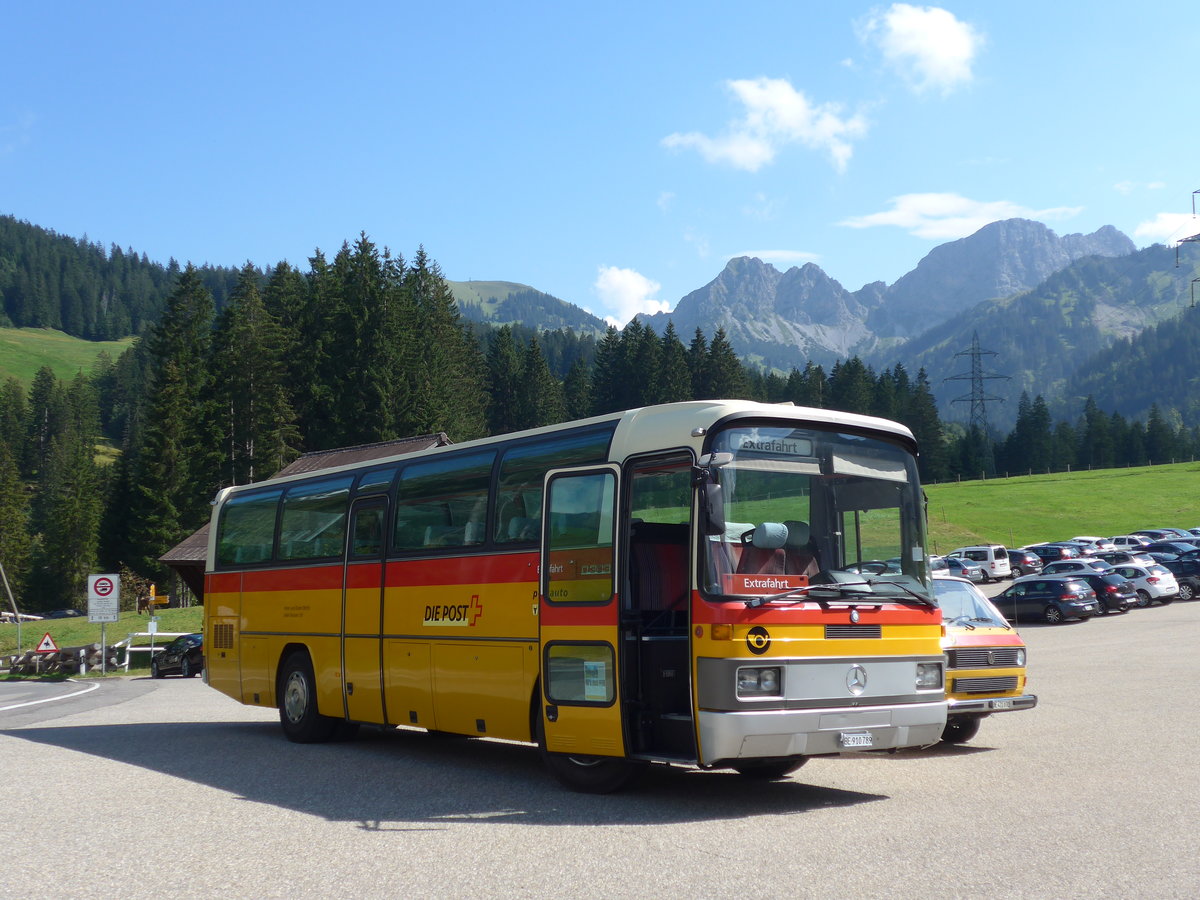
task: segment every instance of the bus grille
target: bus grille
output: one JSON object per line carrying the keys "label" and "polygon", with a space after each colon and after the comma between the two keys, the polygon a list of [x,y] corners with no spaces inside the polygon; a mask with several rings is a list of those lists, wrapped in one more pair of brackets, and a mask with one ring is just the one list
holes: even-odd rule
{"label": "bus grille", "polygon": [[877,639],[882,637],[881,625],[825,625],[825,639]]}
{"label": "bus grille", "polygon": [[1018,680],[1016,676],[1001,677],[965,678],[951,679],[951,693],[995,693],[1016,690]]}
{"label": "bus grille", "polygon": [[214,624],[212,628],[212,637],[213,649],[233,649],[234,643],[233,631],[234,627],[232,624]]}
{"label": "bus grille", "polygon": [[1014,667],[1018,665],[1017,660],[1019,648],[975,648],[951,650],[948,654],[950,668]]}

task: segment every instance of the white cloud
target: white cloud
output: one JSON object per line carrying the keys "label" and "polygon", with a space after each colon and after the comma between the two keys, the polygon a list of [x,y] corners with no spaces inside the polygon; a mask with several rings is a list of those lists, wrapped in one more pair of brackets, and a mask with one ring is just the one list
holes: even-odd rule
{"label": "white cloud", "polygon": [[771,221],[777,218],[780,205],[779,201],[770,197],[764,193],[759,192],[754,195],[751,202],[743,205],[742,214],[748,218],[764,221]]}
{"label": "white cloud", "polygon": [[1007,201],[978,201],[950,193],[921,193],[903,195],[891,199],[891,210],[845,219],[837,224],[853,228],[865,228],[881,226],[896,226],[920,238],[947,240],[968,236],[991,222],[1011,218],[1025,218],[1039,220],[1068,218],[1080,213],[1081,207],[1060,207],[1035,210]]}
{"label": "white cloud", "polygon": [[606,322],[620,328],[640,313],[650,314],[670,311],[670,304],[653,298],[661,288],[660,284],[633,270],[609,266],[601,266],[593,287],[603,308],[615,314],[605,316]]}
{"label": "white cloud", "polygon": [[674,133],[662,139],[663,146],[672,149],[696,149],[709,163],[725,163],[753,173],[771,162],[783,147],[797,143],[810,148],[827,152],[838,172],[844,171],[852,153],[851,141],[866,134],[867,122],[861,115],[844,117],[839,104],[815,105],[785,79],[760,78],[752,80],[732,80],[725,83],[745,108],[745,114],[728,125],[725,133],[716,138],[698,132]]}
{"label": "white cloud", "polygon": [[800,263],[814,262],[820,258],[818,254],[805,251],[791,250],[749,250],[735,254],[734,257],[750,257],[757,258],[765,262],[774,262],[788,265]]}
{"label": "white cloud", "polygon": [[711,250],[710,242],[706,236],[698,233],[691,229],[687,229],[683,236],[684,241],[695,247],[698,258],[706,259],[710,256]]}
{"label": "white cloud", "polygon": [[938,7],[924,7],[901,3],[895,3],[885,10],[873,10],[858,26],[860,36],[865,42],[877,45],[885,59],[918,94],[933,89],[945,95],[973,79],[972,65],[983,43],[983,35],[972,26],[956,18],[953,13]]}
{"label": "white cloud", "polygon": [[1142,222],[1134,229],[1134,237],[1148,240],[1152,242],[1161,242],[1168,243],[1200,233],[1200,220],[1191,214],[1159,213],[1154,219]]}
{"label": "white cloud", "polygon": [[1162,189],[1166,186],[1164,182],[1151,182],[1145,183],[1133,181],[1123,181],[1114,184],[1114,190],[1123,195],[1129,195],[1135,191],[1150,190],[1158,190]]}
{"label": "white cloud", "polygon": [[656,202],[660,210],[665,213],[669,210],[675,198],[675,193],[667,191],[661,191]]}

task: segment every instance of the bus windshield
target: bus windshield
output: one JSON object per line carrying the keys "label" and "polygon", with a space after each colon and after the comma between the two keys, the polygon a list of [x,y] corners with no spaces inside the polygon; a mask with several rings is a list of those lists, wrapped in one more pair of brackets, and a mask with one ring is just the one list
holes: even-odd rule
{"label": "bus windshield", "polygon": [[972,584],[957,579],[935,578],[934,585],[938,603],[942,611],[944,623],[948,626],[961,626],[972,628],[976,626],[997,627],[1010,627],[1008,622],[990,601]]}
{"label": "bus windshield", "polygon": [[706,535],[706,590],[711,594],[740,597],[773,595],[810,585],[838,582],[863,593],[932,595],[926,562],[923,506],[914,456],[901,445],[877,438],[816,427],[763,425],[730,427],[713,437],[712,453],[728,454],[714,476],[723,493],[723,533]]}

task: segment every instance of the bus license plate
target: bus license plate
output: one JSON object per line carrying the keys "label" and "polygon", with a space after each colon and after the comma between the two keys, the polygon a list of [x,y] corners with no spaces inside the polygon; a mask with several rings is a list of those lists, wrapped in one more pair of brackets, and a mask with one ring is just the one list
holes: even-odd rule
{"label": "bus license plate", "polygon": [[856,747],[869,747],[873,745],[873,737],[871,733],[867,732],[857,733],[844,732],[839,734],[839,741],[841,746],[845,748]]}
{"label": "bus license plate", "polygon": [[993,701],[993,708],[996,710],[1007,710],[1012,708],[1012,699],[997,699]]}

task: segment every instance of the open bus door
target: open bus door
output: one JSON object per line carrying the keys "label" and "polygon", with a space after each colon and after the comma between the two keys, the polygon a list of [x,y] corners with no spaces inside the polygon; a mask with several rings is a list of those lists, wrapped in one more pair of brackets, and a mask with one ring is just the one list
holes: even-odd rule
{"label": "open bus door", "polygon": [[578,790],[605,792],[617,789],[629,781],[640,767],[626,758],[618,674],[619,611],[616,594],[619,468],[609,465],[547,472],[543,498],[539,617],[541,693],[537,719],[539,743],[550,768],[565,784]]}

